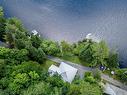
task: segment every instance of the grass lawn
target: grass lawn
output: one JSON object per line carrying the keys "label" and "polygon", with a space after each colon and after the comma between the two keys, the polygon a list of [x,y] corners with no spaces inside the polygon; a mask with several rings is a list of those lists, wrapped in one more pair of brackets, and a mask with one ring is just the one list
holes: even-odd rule
{"label": "grass lawn", "polygon": [[89,64],[87,63],[82,61],[77,57],[79,56],[69,55],[62,55],[64,56],[60,57],[61,59],[75,63],[85,66],[87,66],[88,68]]}
{"label": "grass lawn", "polygon": [[59,64],[57,63],[47,59],[45,62],[46,63],[41,64],[42,67],[46,69],[48,69],[52,64],[57,65]]}
{"label": "grass lawn", "polygon": [[114,79],[120,81],[120,79],[116,76],[118,75],[112,75],[110,70],[106,70],[104,71],[103,72],[103,73],[108,75]]}

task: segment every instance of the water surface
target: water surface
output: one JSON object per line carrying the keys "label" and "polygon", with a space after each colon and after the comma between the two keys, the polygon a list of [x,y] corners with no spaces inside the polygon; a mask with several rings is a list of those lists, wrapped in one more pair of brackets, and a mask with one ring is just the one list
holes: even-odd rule
{"label": "water surface", "polygon": [[20,18],[23,22],[26,27],[31,31],[31,30],[36,29],[42,36],[43,37],[57,41],[60,41],[65,40],[69,42],[75,42],[82,39],[89,33],[91,33],[99,39],[104,39],[109,45],[112,48],[118,49],[118,50],[120,54],[120,58],[121,64],[127,65],[126,60],[127,62],[127,43],[126,45],[127,37],[127,0],[0,0],[0,5],[4,6],[6,18],[7,17],[9,17],[14,16]]}

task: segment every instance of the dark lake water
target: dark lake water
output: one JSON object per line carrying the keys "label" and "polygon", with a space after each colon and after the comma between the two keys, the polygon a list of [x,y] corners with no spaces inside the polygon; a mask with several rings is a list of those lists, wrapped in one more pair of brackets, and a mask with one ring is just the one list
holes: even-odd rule
{"label": "dark lake water", "polygon": [[10,17],[14,16],[20,18],[23,22],[26,27],[31,31],[31,30],[36,29],[43,37],[57,41],[65,40],[69,42],[75,42],[84,38],[88,33],[92,33],[96,38],[105,40],[111,48],[115,48],[119,51],[121,64],[124,66],[127,66],[127,14],[127,0],[0,0],[0,4],[4,7],[6,17]]}

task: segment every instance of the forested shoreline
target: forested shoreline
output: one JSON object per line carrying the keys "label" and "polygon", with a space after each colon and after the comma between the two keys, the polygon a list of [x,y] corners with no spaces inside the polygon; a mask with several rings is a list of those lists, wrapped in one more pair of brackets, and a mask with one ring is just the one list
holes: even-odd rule
{"label": "forested shoreline", "polygon": [[91,40],[83,39],[85,40],[72,44],[70,44],[65,41],[63,41],[60,43],[39,37],[39,35],[34,35],[29,33],[29,31],[25,28],[24,27],[20,20],[16,18],[6,18],[4,17],[4,13],[2,8],[0,8],[0,41],[4,42],[8,46],[4,47],[0,47],[0,95],[101,95],[103,94],[103,90],[102,85],[100,85],[103,81],[100,75],[100,71],[97,69],[96,72],[86,72],[84,77],[85,78],[81,79],[77,75],[75,79],[71,84],[61,80],[60,76],[56,75],[50,77],[46,68],[45,68],[40,64],[45,64],[46,60],[48,60],[46,56],[55,56],[60,58],[67,59],[64,57],[72,58],[72,60],[79,60],[83,65],[88,66],[94,68],[99,68],[97,67],[103,66],[110,69],[111,71],[114,70],[116,74],[117,79],[121,80],[122,82],[127,83],[127,73],[125,73],[127,69],[119,69],[119,64],[118,55],[117,51],[110,50],[105,42],[106,41],[101,41],[98,43]]}

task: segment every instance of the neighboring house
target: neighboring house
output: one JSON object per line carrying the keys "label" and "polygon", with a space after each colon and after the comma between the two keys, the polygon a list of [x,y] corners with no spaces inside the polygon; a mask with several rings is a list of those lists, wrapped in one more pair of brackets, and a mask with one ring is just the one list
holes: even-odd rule
{"label": "neighboring house", "polygon": [[35,35],[39,34],[38,33],[36,30],[32,30],[32,34]]}
{"label": "neighboring house", "polygon": [[57,73],[57,74],[61,76],[64,81],[71,83],[75,77],[76,74],[78,70],[75,68],[63,62],[62,61],[59,67],[58,67],[54,65],[51,65],[49,68],[48,72],[49,72],[51,76]]}
{"label": "neighboring house", "polygon": [[115,91],[111,88],[109,84],[106,84],[104,87],[104,93],[108,94],[109,95],[116,95]]}
{"label": "neighboring house", "polygon": [[93,35],[91,34],[93,33],[88,33],[85,38],[88,40],[91,40],[95,42],[99,43],[100,41],[98,38]]}
{"label": "neighboring house", "polygon": [[34,35],[38,35],[40,37],[39,33],[35,30],[32,30],[32,34]]}

